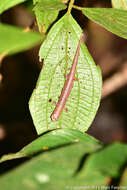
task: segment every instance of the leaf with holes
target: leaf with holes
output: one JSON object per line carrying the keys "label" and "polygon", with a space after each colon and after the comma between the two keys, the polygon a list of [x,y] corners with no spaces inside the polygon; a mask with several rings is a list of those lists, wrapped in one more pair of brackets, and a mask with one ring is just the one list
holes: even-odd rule
{"label": "leaf with holes", "polygon": [[3,0],[5,1],[1,0],[0,1],[0,14],[4,12],[6,10],[18,4],[26,1],[27,0]]}
{"label": "leaf with holes", "polygon": [[29,103],[31,115],[32,115],[35,126],[38,133],[39,134],[48,130],[59,128],[77,129],[83,131],[83,132],[87,130],[94,118],[99,105],[101,93],[101,75],[100,71],[96,66],[86,47],[83,43],[81,45],[76,74],[77,81],[74,81],[73,87],[70,95],[63,111],[58,121],[53,122],[51,119],[51,115],[56,106],[55,104],[58,100],[62,89],[64,85],[65,79],[64,75],[68,73],[72,65],[72,61],[78,44],[81,33],[81,29],[71,15],[66,14],[53,26],[46,39],[42,45],[40,49],[40,60],[44,59],[44,64],[38,80],[37,85],[33,93]]}
{"label": "leaf with holes", "polygon": [[99,24],[106,29],[111,32],[117,35],[126,39],[127,39],[127,11],[118,9],[108,8],[83,8],[82,10],[83,14],[87,16],[90,19],[98,24]]}
{"label": "leaf with holes", "polygon": [[49,0],[38,0],[33,2],[36,3],[36,4],[34,9],[36,17],[40,32],[42,33],[46,33],[47,30],[52,23],[54,21],[55,21],[58,15],[59,11],[66,8],[66,5],[60,0],[53,0],[55,1]]}
{"label": "leaf with holes", "polygon": [[115,8],[119,9],[123,9],[127,10],[127,0],[112,0],[112,6]]}

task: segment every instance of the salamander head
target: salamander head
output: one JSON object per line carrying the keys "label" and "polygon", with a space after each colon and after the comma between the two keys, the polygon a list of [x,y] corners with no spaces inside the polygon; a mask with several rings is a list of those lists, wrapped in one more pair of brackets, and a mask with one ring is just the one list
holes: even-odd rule
{"label": "salamander head", "polygon": [[51,116],[52,121],[54,121],[58,120],[57,114],[53,113]]}

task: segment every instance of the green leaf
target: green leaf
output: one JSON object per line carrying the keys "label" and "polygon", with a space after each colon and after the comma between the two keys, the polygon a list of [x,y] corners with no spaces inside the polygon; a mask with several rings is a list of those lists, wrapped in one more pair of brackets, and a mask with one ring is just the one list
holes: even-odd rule
{"label": "green leaf", "polygon": [[43,152],[41,151],[49,150],[52,148],[53,148],[65,145],[72,143],[76,143],[83,142],[85,143],[85,149],[88,150],[94,151],[101,147],[101,144],[96,140],[92,137],[87,134],[83,134],[82,132],[76,130],[62,129],[56,129],[58,130],[54,130],[40,137],[36,140],[31,143],[20,151],[22,154],[27,155],[27,156],[32,155],[38,152]]}
{"label": "green leaf", "polygon": [[56,10],[61,10],[66,8],[66,5],[64,3],[63,4],[61,0],[52,0],[54,1],[50,0],[39,0],[34,9],[36,10],[40,10],[45,11],[45,10],[49,11]]}
{"label": "green leaf", "polygon": [[12,26],[3,24],[0,24],[0,42],[1,46],[0,47],[0,54],[4,54],[3,53],[7,54],[11,54],[26,50],[32,47],[33,46],[37,45],[39,43],[43,41],[44,36],[40,35],[39,33],[33,32],[24,32],[26,31],[17,27]]}
{"label": "green leaf", "polygon": [[6,10],[18,4],[26,1],[27,0],[0,0],[0,14],[4,12]]}
{"label": "green leaf", "polygon": [[[118,143],[113,144],[99,151],[94,153],[92,146],[88,146],[85,142],[73,144],[48,151],[35,157],[30,160],[19,166],[2,176],[1,176],[0,180],[1,188],[5,190],[12,189],[18,189],[29,190],[34,189],[39,190],[43,189],[50,190],[63,189],[67,189],[71,190],[75,188],[76,189],[81,189],[85,187],[90,189],[94,189],[96,184],[100,190],[104,184],[108,189],[109,181],[113,176],[113,178],[118,177],[121,167],[125,164],[127,157],[127,145]],[[91,155],[87,154],[91,153]]]}
{"label": "green leaf", "polygon": [[85,179],[77,179],[76,175],[74,175],[78,169],[79,166],[83,156],[85,154],[93,152],[93,148],[92,143],[89,147],[87,143],[88,142],[84,143],[79,143],[66,146],[50,151],[48,151],[36,157],[16,168],[4,175],[0,178],[1,189],[7,190],[10,189],[18,189],[29,190],[33,189],[40,190],[44,189],[48,190],[65,189],[67,188],[67,186],[83,184],[85,185],[84,180]]}
{"label": "green leaf", "polygon": [[55,21],[57,17],[59,12],[57,11],[43,11],[37,10],[39,11],[35,11],[35,15],[37,20],[37,22],[39,29],[40,33],[44,34],[45,33],[46,33],[49,27],[53,22],[54,21]]}
{"label": "green leaf", "polygon": [[127,10],[127,0],[112,0],[112,6],[115,8],[119,9],[123,9]]}
{"label": "green leaf", "polygon": [[35,4],[39,2],[39,0],[33,0],[33,4]]}
{"label": "green leaf", "polygon": [[66,5],[60,0],[36,0],[38,1],[34,1],[34,3],[37,3],[34,9],[35,11],[35,13],[36,17],[40,32],[42,33],[46,33],[46,32],[49,27],[53,22],[54,21],[55,21],[58,15],[59,11],[66,8]]}
{"label": "green leaf", "polygon": [[107,182],[108,178],[115,178],[119,177],[121,167],[124,165],[127,159],[127,145],[125,144],[119,143],[115,143],[97,152],[89,157],[86,162],[84,167],[84,171],[83,168],[79,175],[80,178],[84,178],[87,180],[87,184],[90,185],[91,183],[91,179],[94,179],[93,184],[93,185],[97,184],[102,185],[102,179]]}
{"label": "green leaf", "polygon": [[68,100],[66,104],[66,110],[63,111],[58,121],[53,122],[51,119],[51,115],[56,105],[53,103],[58,101],[62,89],[65,81],[64,74],[67,74],[72,65],[72,61],[78,44],[81,33],[81,29],[71,15],[66,14],[53,26],[44,42],[41,47],[39,55],[40,55],[40,60],[44,59],[44,65],[39,77],[36,88],[33,93],[29,103],[30,110],[38,135],[48,130],[59,128],[77,129],[83,131],[83,132],[87,130],[94,118],[99,105],[101,93],[101,75],[88,51],[86,47],[83,43],[81,45],[76,74],[77,81],[74,82],[72,90]]}
{"label": "green leaf", "polygon": [[87,16],[90,19],[98,24],[99,24],[106,29],[111,32],[117,35],[126,39],[127,39],[127,11],[118,9],[108,8],[83,8],[82,10],[83,14]]}
{"label": "green leaf", "polygon": [[48,150],[48,151],[53,148],[57,148],[61,146],[63,146],[74,143],[84,142],[85,144],[85,150],[90,151],[95,151],[103,146],[96,140],[92,137],[87,134],[83,134],[82,132],[76,130],[62,129],[56,129],[58,130],[51,131],[41,136],[28,145],[23,148],[22,150],[15,154],[5,155],[1,158],[0,162],[2,162],[6,160],[10,160],[16,158],[20,158],[26,156],[32,156],[38,153]]}

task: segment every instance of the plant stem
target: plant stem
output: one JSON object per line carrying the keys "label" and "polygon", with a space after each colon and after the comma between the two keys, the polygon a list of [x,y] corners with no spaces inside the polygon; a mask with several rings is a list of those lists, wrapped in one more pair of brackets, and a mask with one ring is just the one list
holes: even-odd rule
{"label": "plant stem", "polygon": [[103,99],[114,92],[118,90],[126,85],[127,85],[127,63],[126,63],[121,67],[120,71],[117,72],[112,76],[104,81],[102,91],[102,99]]}
{"label": "plant stem", "polygon": [[78,7],[80,6],[73,5],[73,9],[74,8],[81,11],[83,7]]}
{"label": "plant stem", "polygon": [[70,14],[73,7],[74,1],[76,0],[70,0],[69,7],[68,8],[68,12],[67,10],[68,14]]}

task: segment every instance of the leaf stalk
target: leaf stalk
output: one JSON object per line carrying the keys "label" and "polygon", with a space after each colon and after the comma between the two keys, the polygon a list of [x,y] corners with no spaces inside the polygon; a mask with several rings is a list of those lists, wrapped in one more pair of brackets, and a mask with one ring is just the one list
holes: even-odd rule
{"label": "leaf stalk", "polygon": [[69,7],[68,8],[68,12],[67,10],[68,14],[70,14],[73,7],[74,1],[76,0],[70,0]]}
{"label": "leaf stalk", "polygon": [[79,7],[79,6],[74,5],[71,7],[81,11],[83,7]]}

